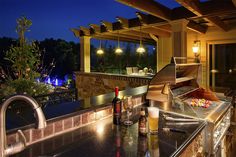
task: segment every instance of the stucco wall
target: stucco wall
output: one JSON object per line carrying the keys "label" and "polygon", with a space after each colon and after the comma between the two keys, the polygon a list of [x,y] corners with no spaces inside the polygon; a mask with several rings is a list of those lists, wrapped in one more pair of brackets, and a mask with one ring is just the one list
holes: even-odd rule
{"label": "stucco wall", "polygon": [[194,55],[192,51],[192,47],[195,40],[200,40],[201,45],[200,50],[200,55],[202,66],[202,86],[207,87],[208,87],[208,82],[207,84],[209,72],[208,71],[209,62],[208,51],[208,45],[212,43],[236,43],[236,29],[226,32],[224,32],[218,29],[214,28],[210,28],[207,32],[206,34],[200,34],[192,32],[188,32],[187,37],[187,53],[188,57],[194,57]]}
{"label": "stucco wall", "polygon": [[[202,71],[201,76],[202,74],[202,79],[200,83],[200,85],[204,87],[208,87],[208,83],[209,77],[208,79],[209,74],[208,69],[209,64],[208,51],[208,45],[214,43],[236,43],[236,28],[234,28],[227,32],[225,32],[216,28],[212,27],[210,28],[209,28],[206,34],[201,34],[188,30],[187,33],[187,57],[194,57],[194,55],[192,51],[192,47],[195,40],[199,40],[200,42],[200,57],[202,65]],[[172,37],[168,38],[159,38],[158,43],[158,49],[157,62],[158,70],[159,70],[169,63],[170,63],[170,59],[173,55],[172,44]]]}

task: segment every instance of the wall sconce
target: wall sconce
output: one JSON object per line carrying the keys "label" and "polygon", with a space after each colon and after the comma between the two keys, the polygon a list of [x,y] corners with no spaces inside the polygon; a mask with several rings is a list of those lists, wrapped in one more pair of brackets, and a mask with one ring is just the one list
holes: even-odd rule
{"label": "wall sconce", "polygon": [[100,45],[96,52],[98,55],[103,55],[104,53],[103,49],[101,47],[101,39],[100,41]]}
{"label": "wall sconce", "polygon": [[200,52],[200,45],[201,47],[200,42],[201,41],[197,40],[195,41],[194,42],[192,49],[193,52],[195,57],[195,61],[196,63],[200,63],[200,58],[199,60]]}
{"label": "wall sconce", "polygon": [[121,55],[119,54],[123,53],[123,51],[120,47],[119,34],[119,30],[118,32],[118,36],[117,45],[117,49],[116,47],[115,52],[117,55]]}
{"label": "wall sconce", "polygon": [[145,52],[145,49],[142,44],[142,38],[141,25],[140,26],[140,45],[139,46],[136,50],[137,53],[142,54]]}

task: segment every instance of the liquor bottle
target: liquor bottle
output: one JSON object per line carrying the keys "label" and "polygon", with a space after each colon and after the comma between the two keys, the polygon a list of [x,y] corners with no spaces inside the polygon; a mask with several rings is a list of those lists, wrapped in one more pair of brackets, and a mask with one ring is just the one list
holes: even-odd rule
{"label": "liquor bottle", "polygon": [[122,107],[122,101],[118,98],[119,90],[117,86],[115,89],[115,97],[114,97],[112,102],[113,106],[113,124],[118,125],[122,124],[121,123],[121,115],[122,111],[121,113]]}
{"label": "liquor bottle", "polygon": [[143,108],[141,108],[139,122],[138,129],[139,127],[139,135],[146,136],[147,134],[147,120],[145,114],[145,109]]}

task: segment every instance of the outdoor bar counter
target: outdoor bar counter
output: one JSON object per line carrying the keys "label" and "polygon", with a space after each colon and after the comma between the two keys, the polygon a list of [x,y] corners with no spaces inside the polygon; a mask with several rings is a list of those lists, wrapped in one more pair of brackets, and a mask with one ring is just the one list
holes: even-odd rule
{"label": "outdoor bar counter", "polygon": [[[147,137],[139,136],[138,133],[138,129],[137,116],[132,118],[135,122],[133,125],[128,127],[123,125],[119,126],[113,125],[112,121],[112,117],[101,120],[94,123],[57,137],[53,139],[46,140],[42,142],[34,144],[30,149],[36,150],[37,149],[44,148],[44,152],[37,154],[37,156],[44,156],[49,157],[49,156],[72,157],[115,157],[139,157],[144,156],[159,157],[166,157],[181,156],[185,148],[196,138],[202,138],[198,136],[199,134],[206,125],[204,121],[200,121],[199,123],[190,125],[185,125],[178,128],[186,131],[186,133],[170,132],[164,132],[161,128],[168,126],[172,126],[167,124],[163,118],[163,112],[160,115],[159,131],[157,135],[148,135]],[[59,145],[62,143],[67,143],[67,144],[57,149],[53,150],[53,145]],[[15,156],[20,156],[25,157],[25,151]],[[76,139],[70,143],[71,139],[72,138]],[[34,151],[30,152],[34,153]],[[32,155],[36,156],[36,154]]]}
{"label": "outdoor bar counter", "polygon": [[[28,147],[23,151],[12,156],[17,157],[26,157],[58,156],[71,157],[76,156],[80,157],[107,156],[119,156],[128,157],[145,156],[160,157],[179,156],[186,157],[190,155],[202,154],[201,150],[202,146],[203,130],[206,126],[206,122],[201,120],[197,123],[177,126],[167,122],[163,118],[163,111],[160,115],[159,130],[158,135],[148,135],[147,138],[139,137],[138,132],[138,124],[137,124],[139,113],[141,107],[146,107],[150,104],[145,99],[145,94],[148,86],[142,86],[120,92],[120,95],[132,95],[135,102],[136,107],[134,108],[133,115],[134,124],[129,127],[123,125],[119,126],[113,125],[112,120],[112,110],[111,101],[115,93],[106,94],[89,98],[89,101],[81,100],[81,104],[83,104],[83,109],[75,110],[71,113],[67,113],[67,109],[61,116],[47,119],[47,127],[44,129],[34,129],[32,125],[21,128],[26,136]],[[8,144],[13,143],[18,138],[13,128],[13,130],[8,131]],[[164,127],[171,127],[181,129],[185,132],[184,133],[172,132],[166,132],[161,129]],[[164,113],[173,117],[182,117],[184,116],[174,114]],[[57,112],[57,104],[52,108]],[[63,107],[59,105],[58,108]]]}

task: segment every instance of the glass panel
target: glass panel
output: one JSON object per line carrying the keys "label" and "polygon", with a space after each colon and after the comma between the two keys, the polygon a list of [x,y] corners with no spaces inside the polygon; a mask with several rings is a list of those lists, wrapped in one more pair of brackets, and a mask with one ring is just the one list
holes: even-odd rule
{"label": "glass panel", "polygon": [[233,44],[222,44],[210,45],[210,54],[209,52],[210,58],[209,64],[210,66],[210,86],[214,89],[212,90],[217,90],[229,88],[232,89],[236,89],[236,43],[231,43]]}

